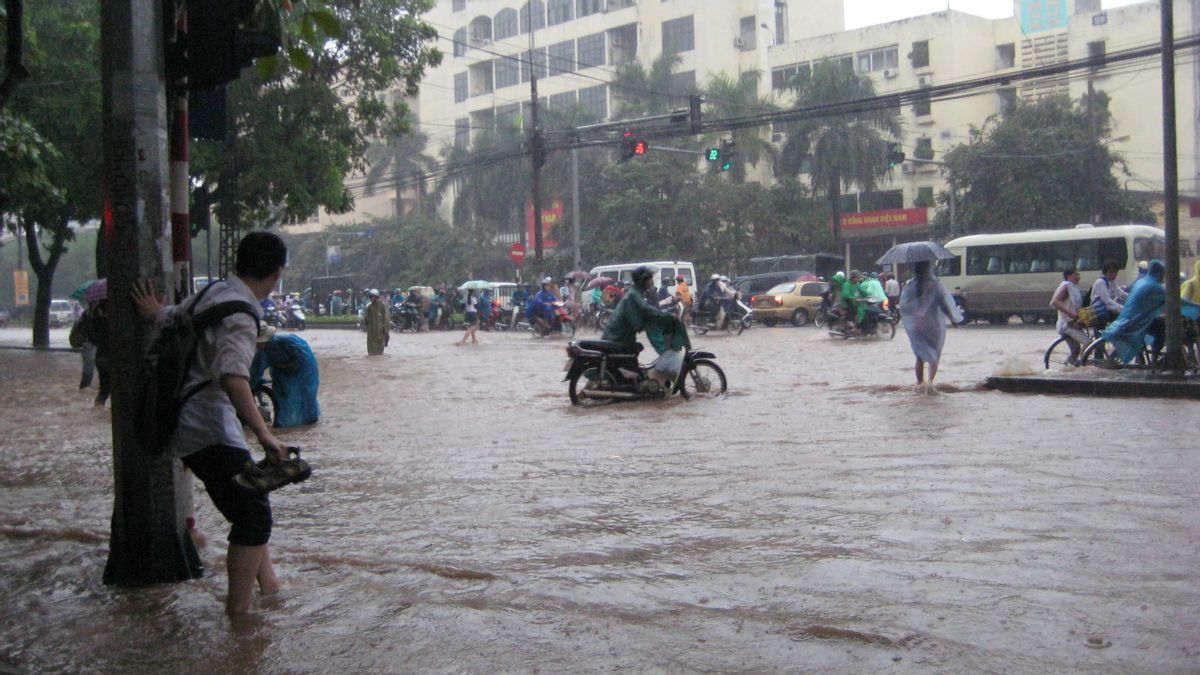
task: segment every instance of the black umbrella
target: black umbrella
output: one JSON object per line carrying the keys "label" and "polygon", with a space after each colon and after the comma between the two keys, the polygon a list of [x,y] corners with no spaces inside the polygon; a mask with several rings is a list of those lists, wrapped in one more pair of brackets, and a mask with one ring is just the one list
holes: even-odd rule
{"label": "black umbrella", "polygon": [[956,256],[935,241],[920,241],[900,244],[893,247],[877,260],[876,265],[903,264],[927,261],[952,258]]}

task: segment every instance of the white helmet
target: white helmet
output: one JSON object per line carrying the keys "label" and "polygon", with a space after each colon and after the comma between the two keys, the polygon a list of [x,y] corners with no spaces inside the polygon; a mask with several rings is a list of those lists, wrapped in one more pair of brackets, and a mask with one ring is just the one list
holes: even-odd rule
{"label": "white helmet", "polygon": [[543,278],[540,283],[543,285],[551,284],[552,282],[553,281],[551,277],[547,276],[548,277]]}
{"label": "white helmet", "polygon": [[720,275],[720,281],[724,282],[728,282],[729,280],[729,278],[728,277],[724,275]]}
{"label": "white helmet", "polygon": [[371,296],[379,296],[380,292],[376,289],[370,289],[368,293]]}
{"label": "white helmet", "polygon": [[710,278],[712,280],[718,280],[720,279],[720,275],[718,274],[712,274]]}

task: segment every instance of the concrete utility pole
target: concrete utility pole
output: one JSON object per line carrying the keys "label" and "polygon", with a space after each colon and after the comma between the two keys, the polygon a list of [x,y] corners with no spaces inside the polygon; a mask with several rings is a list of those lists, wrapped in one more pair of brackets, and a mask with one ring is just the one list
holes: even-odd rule
{"label": "concrete utility pole", "polygon": [[533,13],[536,3],[530,2],[529,7],[530,30],[529,34],[531,101],[531,113],[530,118],[531,130],[530,141],[532,176],[531,185],[531,201],[534,236],[534,258],[537,263],[541,263],[543,256],[543,242],[541,196],[541,169],[545,159],[545,149],[539,122],[539,107],[536,68],[536,56],[534,35],[537,24]]}
{"label": "concrete utility pole", "polygon": [[1173,0],[1161,0],[1161,16],[1163,117],[1165,252],[1166,277],[1165,281],[1166,303],[1165,348],[1163,354],[1163,370],[1182,374],[1186,366],[1182,348],[1180,314],[1179,223],[1175,86],[1175,49],[1173,33]]}
{"label": "concrete utility pole", "polygon": [[169,230],[167,113],[162,34],[163,4],[157,0],[101,0],[105,215],[103,233],[107,269],[98,271],[107,278],[111,325],[123,328],[111,332],[112,370],[114,499],[109,556],[103,576],[104,583],[129,586],[194,578],[202,574],[201,564],[186,529],[186,514],[176,489],[183,466],[169,456],[155,456],[139,444],[137,410],[139,372],[151,328],[140,320],[130,294],[138,278],[153,278],[161,290],[171,287],[167,272],[171,268]]}

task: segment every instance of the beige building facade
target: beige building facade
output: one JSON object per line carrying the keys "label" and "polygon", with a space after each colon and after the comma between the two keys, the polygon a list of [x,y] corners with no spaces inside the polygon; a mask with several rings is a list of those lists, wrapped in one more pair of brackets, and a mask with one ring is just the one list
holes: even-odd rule
{"label": "beige building facade", "polygon": [[[686,105],[685,92],[703,85],[712,74],[761,70],[760,95],[775,93],[788,104],[787,78],[819,62],[833,58],[872,78],[879,93],[899,92],[1083,58],[1158,42],[1159,2],[1146,2],[1103,11],[1099,0],[1015,0],[1012,18],[993,20],[951,10],[845,31],[843,0],[531,0],[503,0],[441,0],[425,18],[440,32],[439,47],[447,54],[441,66],[430,71],[412,105],[422,131],[430,137],[429,155],[449,144],[468,145],[473,136],[503,120],[528,116],[531,70],[537,73],[540,100],[548,107],[578,105],[605,119],[613,113],[619,93],[610,85],[620,64],[636,60],[647,66],[663,52],[680,55],[674,89],[680,105]],[[1114,126],[1112,144],[1129,162],[1127,189],[1144,194],[1162,194],[1162,116],[1160,70],[1154,61],[1090,71],[1078,71],[1045,81],[1019,82],[949,101],[920,102],[900,109],[906,156],[936,160],[952,147],[968,140],[970,130],[1022,99],[1053,93],[1083,96],[1090,83],[1110,96]],[[1179,54],[1177,72],[1179,169],[1185,256],[1200,251],[1200,200],[1199,67],[1194,51]],[[873,208],[914,209],[933,205],[934,195],[946,189],[946,179],[938,165],[905,162],[870,200]],[[410,210],[416,198],[412,189],[398,196],[386,188],[364,198],[361,178],[349,179],[359,200],[356,212],[332,217],[322,214],[305,226],[312,229]],[[1200,32],[1199,0],[1176,0],[1176,35]],[[769,183],[771,170],[761,163],[750,176]],[[781,143],[783,128],[762,130]],[[1014,228],[1038,225],[1014,223]]]}

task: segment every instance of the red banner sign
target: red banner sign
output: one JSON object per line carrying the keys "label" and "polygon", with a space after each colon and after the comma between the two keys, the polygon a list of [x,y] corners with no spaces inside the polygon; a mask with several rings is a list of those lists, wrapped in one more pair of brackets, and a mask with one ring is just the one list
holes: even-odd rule
{"label": "red banner sign", "polygon": [[[542,223],[543,249],[557,248],[558,244],[553,238],[552,234],[553,228],[561,222],[564,211],[564,206],[562,200],[556,199],[550,204],[549,208],[542,208]],[[532,204],[527,202],[526,216],[527,220],[527,242],[531,247],[535,241],[534,222]]]}
{"label": "red banner sign", "polygon": [[896,209],[857,213],[843,214],[841,220],[843,230],[858,230],[900,228],[918,226],[928,224],[928,208],[913,208],[911,209]]}

